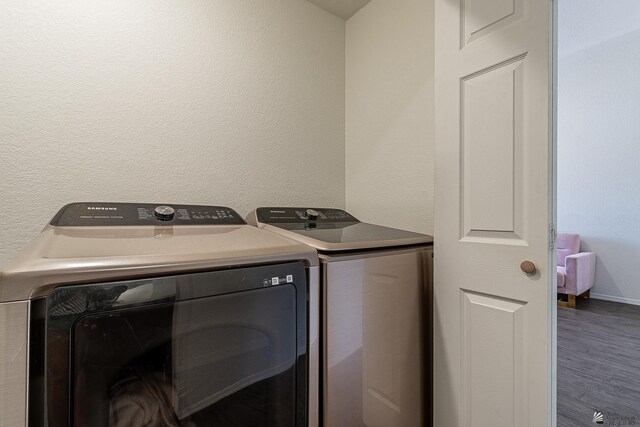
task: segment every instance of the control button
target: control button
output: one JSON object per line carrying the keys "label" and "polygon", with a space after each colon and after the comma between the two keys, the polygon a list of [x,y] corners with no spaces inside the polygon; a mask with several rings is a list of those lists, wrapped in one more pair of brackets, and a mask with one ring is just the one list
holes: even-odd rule
{"label": "control button", "polygon": [[316,210],[312,209],[307,209],[305,212],[305,216],[307,219],[314,220],[318,218],[319,214]]}
{"label": "control button", "polygon": [[175,214],[175,212],[173,208],[169,206],[159,206],[154,209],[154,214],[156,218],[162,221],[168,221],[172,220]]}

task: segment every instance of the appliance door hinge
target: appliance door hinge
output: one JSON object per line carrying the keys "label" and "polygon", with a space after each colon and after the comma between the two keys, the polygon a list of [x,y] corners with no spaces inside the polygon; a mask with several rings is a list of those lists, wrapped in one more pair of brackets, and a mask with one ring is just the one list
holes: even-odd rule
{"label": "appliance door hinge", "polygon": [[552,222],[550,225],[549,223],[549,250],[552,251],[555,249],[556,239],[557,234],[555,226]]}

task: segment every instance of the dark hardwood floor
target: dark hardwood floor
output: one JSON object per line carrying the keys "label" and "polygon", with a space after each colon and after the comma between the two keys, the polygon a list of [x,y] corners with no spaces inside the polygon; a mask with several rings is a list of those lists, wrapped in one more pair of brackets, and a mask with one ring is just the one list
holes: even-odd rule
{"label": "dark hardwood floor", "polygon": [[558,307],[558,376],[557,383],[558,427],[576,427],[595,426],[592,420],[594,411],[598,410],[604,413],[604,425],[640,425],[640,306],[630,305],[592,299],[579,299],[577,309]]}

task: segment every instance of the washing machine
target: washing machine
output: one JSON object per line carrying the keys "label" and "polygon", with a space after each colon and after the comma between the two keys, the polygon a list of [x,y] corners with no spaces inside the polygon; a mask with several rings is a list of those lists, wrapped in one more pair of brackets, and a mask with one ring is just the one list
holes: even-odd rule
{"label": "washing machine", "polygon": [[318,259],[315,250],[294,240],[247,225],[240,215],[229,207],[130,203],[73,203],[61,209],[32,244],[4,267],[0,281],[0,426],[90,426],[95,427],[144,426],[315,426],[318,422]]}
{"label": "washing machine", "polygon": [[344,210],[325,208],[263,207],[251,212],[246,218],[248,223],[307,244],[318,251],[321,265],[321,386],[321,423],[326,426],[371,426],[398,427],[431,425],[431,365],[432,318],[431,309],[433,240],[430,236],[362,222]]}

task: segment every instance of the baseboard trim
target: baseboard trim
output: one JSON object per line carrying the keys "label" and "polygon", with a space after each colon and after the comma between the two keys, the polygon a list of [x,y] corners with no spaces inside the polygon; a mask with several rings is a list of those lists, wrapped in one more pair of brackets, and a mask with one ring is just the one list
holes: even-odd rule
{"label": "baseboard trim", "polygon": [[640,306],[640,300],[628,298],[613,296],[591,292],[591,298],[595,299],[599,299],[609,301],[623,303]]}

